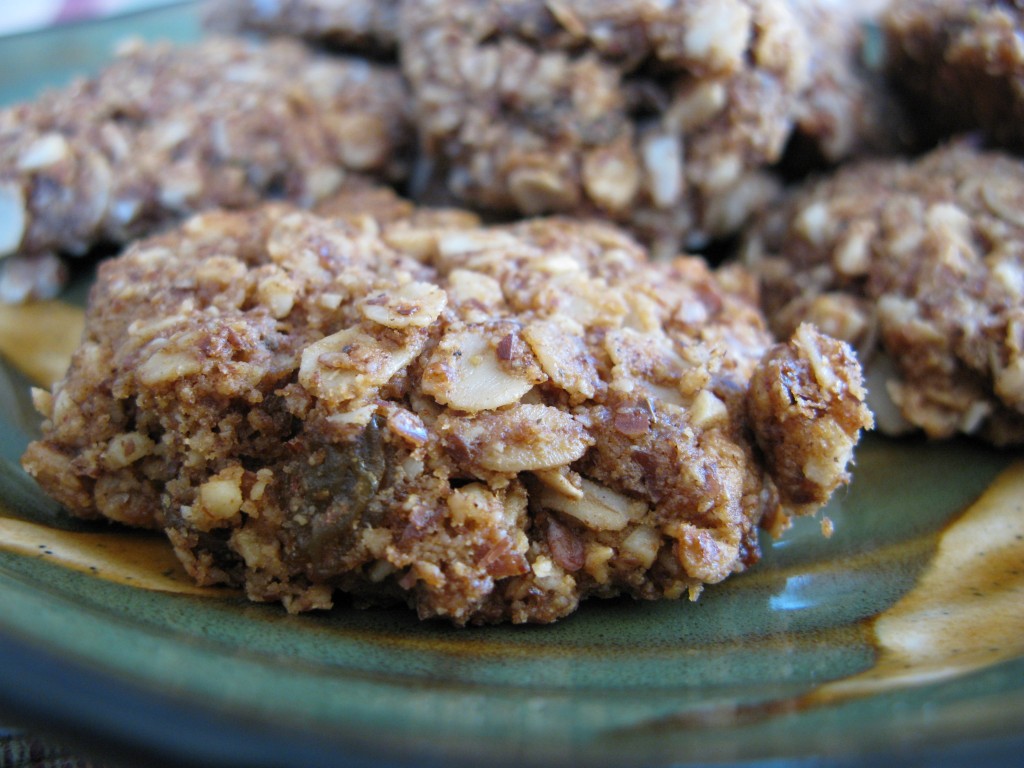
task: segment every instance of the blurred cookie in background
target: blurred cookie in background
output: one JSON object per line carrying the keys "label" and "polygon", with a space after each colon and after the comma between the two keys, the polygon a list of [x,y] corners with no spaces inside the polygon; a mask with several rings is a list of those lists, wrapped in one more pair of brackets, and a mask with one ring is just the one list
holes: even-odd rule
{"label": "blurred cookie in background", "polygon": [[1024,46],[1020,43],[1024,29],[1024,12],[1019,3],[991,0],[893,0],[883,17],[888,77],[906,99],[924,137],[932,143],[962,132],[978,132],[993,144],[1018,151],[1024,148]]}
{"label": "blurred cookie in background", "polygon": [[394,56],[397,48],[398,0],[208,0],[203,8],[204,26],[215,32],[238,33],[249,32],[264,35],[282,35],[300,37],[308,42],[343,51],[356,51],[381,57]]}
{"label": "blurred cookie in background", "polygon": [[783,205],[765,212],[746,237],[743,259],[762,278],[764,307],[776,333],[785,336],[805,321],[856,346],[867,371],[871,405],[880,430],[892,434],[919,430],[934,438],[949,438],[959,433],[977,435],[997,444],[1020,444],[1024,435],[1024,161],[999,152],[983,152],[964,142],[939,148],[918,160],[896,159],[855,162],[795,190]]}
{"label": "blurred cookie in background", "polygon": [[396,69],[359,59],[319,55],[295,40],[250,41],[213,37],[187,46],[133,42],[123,46],[118,57],[96,76],[42,94],[37,100],[0,109],[0,258],[0,299],[14,301],[53,295],[62,286],[62,258],[88,253],[96,245],[121,245],[202,209],[247,207],[273,197],[309,207],[336,191],[351,173],[399,183],[408,173],[413,142],[406,88]]}
{"label": "blurred cookie in background", "polygon": [[523,0],[501,3],[484,0],[429,0],[400,6],[400,58],[413,92],[422,156],[416,196],[449,195],[460,203],[506,217],[557,212],[600,215],[625,225],[664,256],[734,232],[778,190],[764,168],[779,159],[794,125],[799,96],[809,81],[810,48],[804,26],[785,0],[735,0],[674,5],[616,0],[596,2]]}

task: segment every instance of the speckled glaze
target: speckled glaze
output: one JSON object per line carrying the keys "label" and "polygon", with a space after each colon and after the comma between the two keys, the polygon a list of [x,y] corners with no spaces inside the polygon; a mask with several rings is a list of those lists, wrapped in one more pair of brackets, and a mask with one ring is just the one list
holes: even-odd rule
{"label": "speckled glaze", "polygon": [[[254,605],[232,590],[197,589],[188,581],[160,536],[70,520],[38,491],[16,463],[37,425],[28,396],[29,384],[51,378],[79,331],[77,309],[63,305],[0,314],[0,561],[0,717],[73,734],[97,751],[174,764],[350,766],[486,765],[651,766],[714,763],[939,764],[949,759],[1013,766],[1024,752],[1024,475],[1020,452],[998,452],[970,442],[939,444],[868,437],[858,453],[853,484],[825,510],[835,531],[825,539],[820,519],[801,519],[780,541],[764,540],[764,560],[748,573],[707,589],[698,602],[590,601],[574,616],[552,626],[461,629],[419,621],[405,609],[360,611],[342,605],[328,613],[289,616],[277,605]],[[147,35],[166,29],[184,38],[195,33],[195,8],[184,6],[145,19]],[[100,25],[42,40],[65,51],[74,35],[112,40],[126,28]],[[0,40],[0,62],[9,62],[15,48]],[[9,74],[0,97],[12,97]]]}

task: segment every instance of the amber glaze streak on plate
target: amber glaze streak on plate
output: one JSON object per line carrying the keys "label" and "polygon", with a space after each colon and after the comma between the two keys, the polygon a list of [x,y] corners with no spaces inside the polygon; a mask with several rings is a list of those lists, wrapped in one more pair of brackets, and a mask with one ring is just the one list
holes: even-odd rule
{"label": "amber glaze streak on plate", "polygon": [[59,530],[13,518],[0,506],[0,548],[18,554],[43,558],[57,564],[115,582],[151,590],[184,594],[216,596],[225,594],[236,595],[234,590],[198,587],[193,583],[175,556],[165,537],[161,534],[134,531],[108,532],[101,533]]}
{"label": "amber glaze streak on plate", "polygon": [[874,627],[881,656],[870,671],[819,688],[811,699],[823,702],[853,695],[869,695],[904,686],[924,684],[958,676],[1024,655],[1024,461],[1018,461],[1002,473],[977,502],[945,530],[933,559],[913,589],[875,620]]}
{"label": "amber glaze streak on plate", "polygon": [[928,564],[913,588],[892,606],[870,621],[871,639],[878,651],[875,663],[866,671],[823,684],[802,695],[739,706],[702,708],[640,724],[627,731],[684,730],[758,722],[786,714],[948,680],[1024,656],[1024,460],[1018,460],[1000,473],[980,498],[946,527]]}
{"label": "amber glaze streak on plate", "polygon": [[50,301],[16,306],[0,304],[0,353],[24,374],[37,383],[47,387],[63,375],[66,370],[72,353],[80,340],[84,324],[82,309],[57,301]]}

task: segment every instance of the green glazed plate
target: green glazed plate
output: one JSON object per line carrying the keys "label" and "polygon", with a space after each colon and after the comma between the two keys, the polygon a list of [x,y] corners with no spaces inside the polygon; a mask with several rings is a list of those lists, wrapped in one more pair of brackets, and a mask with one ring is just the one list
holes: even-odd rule
{"label": "green glazed plate", "polygon": [[[248,766],[674,766],[707,764],[822,765],[1020,765],[1024,755],[1024,466],[1019,453],[1002,453],[967,441],[942,444],[868,436],[858,454],[853,484],[825,510],[835,532],[825,538],[821,518],[801,520],[779,541],[764,538],[764,560],[748,573],[706,590],[698,602],[637,603],[627,600],[586,603],[577,614],[553,626],[461,629],[419,621],[406,610],[356,610],[343,605],[325,614],[290,616],[277,606],[250,604],[235,592],[191,589],[155,536],[74,522],[40,494],[16,463],[38,426],[28,397],[28,370],[9,359],[0,368],[0,718],[49,731],[128,764]],[[152,38],[193,39],[200,33],[195,6],[182,5],[125,18],[0,40],[0,102],[11,102],[100,67],[116,41],[129,33]],[[31,322],[16,313],[0,322],[0,334],[19,336]],[[89,278],[83,276],[69,300],[79,302]]]}

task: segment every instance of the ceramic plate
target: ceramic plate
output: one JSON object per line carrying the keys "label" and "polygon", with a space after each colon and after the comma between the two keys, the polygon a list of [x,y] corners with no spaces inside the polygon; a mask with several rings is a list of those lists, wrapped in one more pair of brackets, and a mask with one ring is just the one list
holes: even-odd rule
{"label": "ceramic plate", "polygon": [[[893,764],[1018,764],[1024,747],[1024,475],[1019,453],[1001,453],[967,441],[942,444],[868,437],[859,451],[853,484],[825,510],[835,532],[826,539],[820,518],[800,520],[780,541],[763,540],[764,560],[748,573],[706,590],[698,602],[636,603],[629,600],[586,603],[577,614],[553,626],[462,629],[418,621],[406,610],[357,611],[343,605],[326,614],[288,616],[277,606],[249,604],[235,592],[192,589],[159,536],[73,521],[38,492],[16,461],[37,427],[27,388],[54,375],[77,333],[85,275],[62,302],[0,311],[0,528],[0,716],[76,740],[104,754],[152,765],[538,765],[647,766],[736,763]],[[123,19],[0,40],[0,99],[8,102],[97,67],[124,33],[186,40],[199,34],[194,7],[182,6]]]}

